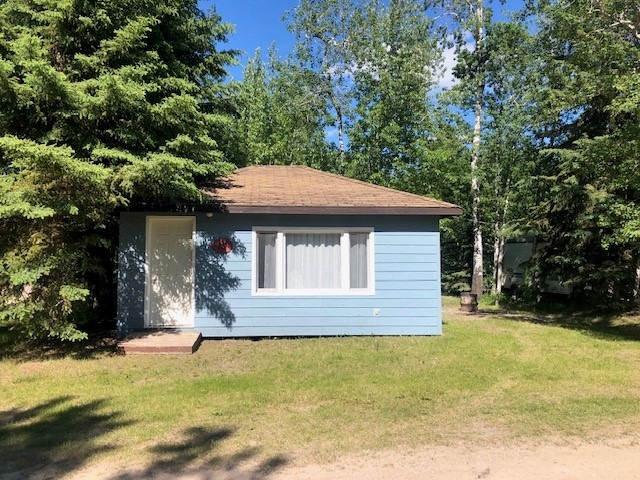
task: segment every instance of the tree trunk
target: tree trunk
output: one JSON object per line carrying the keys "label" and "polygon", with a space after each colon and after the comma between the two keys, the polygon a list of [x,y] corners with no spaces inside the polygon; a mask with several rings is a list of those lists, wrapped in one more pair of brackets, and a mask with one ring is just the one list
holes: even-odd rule
{"label": "tree trunk", "polygon": [[[344,123],[342,109],[339,103],[336,99],[333,92],[329,91],[329,99],[330,103],[334,110],[336,114],[336,122],[338,141],[338,148],[341,160],[344,160],[345,147],[344,142]],[[327,88],[331,89],[331,76],[328,72],[325,76],[328,84]]]}
{"label": "tree trunk", "polygon": [[505,241],[504,236],[500,234],[501,224],[499,220],[496,220],[494,224],[494,234],[495,236],[494,241],[493,264],[493,271],[494,273],[493,278],[492,295],[499,295],[502,290],[502,264],[504,256],[504,247]]}
{"label": "tree trunk", "polygon": [[[496,212],[496,219],[494,225],[494,251],[493,262],[494,282],[492,290],[492,294],[498,296],[502,291],[502,277],[505,241],[505,235],[500,233],[506,222],[509,204],[510,179],[507,179],[504,191],[502,193],[504,200],[502,211],[498,208]],[[499,206],[499,198],[500,192],[496,185],[496,200]],[[496,297],[496,305],[498,301]]]}
{"label": "tree trunk", "polygon": [[503,279],[503,265],[505,249],[505,236],[497,233],[501,227],[496,223],[496,239],[494,243],[494,279],[493,294],[496,296],[495,303],[498,306],[499,302],[498,296],[502,293]]}
{"label": "tree trunk", "polygon": [[476,7],[476,17],[477,25],[475,34],[476,38],[475,53],[478,57],[476,76],[477,85],[476,86],[474,112],[474,124],[471,163],[472,222],[473,226],[473,266],[471,286],[471,292],[481,296],[483,289],[483,247],[482,230],[480,216],[480,191],[478,175],[478,163],[480,150],[482,118],[485,84],[482,57],[484,53],[484,46],[483,7],[482,0],[478,0]]}
{"label": "tree trunk", "polygon": [[481,295],[483,288],[483,250],[482,229],[480,221],[480,197],[478,173],[478,164],[480,141],[481,117],[481,102],[476,99],[476,117],[475,121],[473,145],[471,167],[472,216],[473,232],[473,268],[471,292]]}
{"label": "tree trunk", "polygon": [[344,160],[345,147],[344,146],[344,128],[342,110],[338,104],[334,101],[334,108],[336,112],[337,122],[337,126],[338,132],[337,130],[338,140],[338,148],[341,160]]}
{"label": "tree trunk", "polygon": [[498,281],[496,285],[496,295],[500,295],[502,291],[503,281],[503,264],[505,249],[505,239],[504,235],[500,236],[499,249],[498,259],[497,272]]}
{"label": "tree trunk", "polygon": [[[539,269],[536,269],[535,275],[533,276],[531,281],[533,287],[536,292],[536,303],[540,303],[542,299],[542,287],[543,283],[539,273]],[[534,256],[538,250],[539,241],[537,235],[533,236],[532,251],[532,256]]]}
{"label": "tree trunk", "polygon": [[636,271],[636,276],[635,283],[633,291],[633,299],[635,304],[638,305],[640,304],[640,259],[639,259],[637,264]]}
{"label": "tree trunk", "polygon": [[494,200],[496,204],[493,230],[494,237],[493,254],[493,283],[491,291],[491,295],[497,295],[500,281],[499,268],[500,240],[500,227],[501,223],[500,206],[500,198],[501,194],[500,189],[500,174],[496,172],[494,180]]}
{"label": "tree trunk", "polygon": [[326,86],[329,100],[336,114],[338,142],[338,147],[341,159],[341,161],[344,157],[345,146],[344,148],[344,129],[342,109],[334,94],[333,85],[333,80],[329,58],[329,41],[323,37],[316,37],[322,40],[324,49],[323,56],[323,73],[325,77],[327,85]]}

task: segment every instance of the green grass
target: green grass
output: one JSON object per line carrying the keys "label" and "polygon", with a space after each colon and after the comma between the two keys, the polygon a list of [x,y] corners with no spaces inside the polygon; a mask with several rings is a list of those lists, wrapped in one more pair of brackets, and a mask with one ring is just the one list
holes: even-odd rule
{"label": "green grass", "polygon": [[4,359],[0,361],[0,473],[22,469],[49,469],[59,476],[92,461],[146,464],[148,474],[168,468],[182,469],[196,464],[227,465],[260,460],[273,467],[289,458],[313,461],[327,460],[357,450],[465,441],[504,442],[523,437],[562,436],[592,437],[636,432],[640,424],[640,344],[637,340],[640,318],[631,316],[607,318],[490,310],[476,317],[458,314],[453,299],[445,299],[444,335],[440,337],[384,337],[206,341],[193,356],[118,356],[108,348],[27,352],[4,336]]}

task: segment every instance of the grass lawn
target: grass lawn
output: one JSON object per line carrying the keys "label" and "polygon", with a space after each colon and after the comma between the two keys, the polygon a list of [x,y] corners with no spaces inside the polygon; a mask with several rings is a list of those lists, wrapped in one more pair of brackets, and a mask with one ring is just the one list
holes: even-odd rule
{"label": "grass lawn", "polygon": [[232,465],[247,462],[325,461],[358,450],[465,441],[506,442],[521,438],[555,436],[589,438],[637,433],[640,426],[640,316],[622,316],[603,318],[572,314],[510,312],[490,307],[477,317],[458,314],[455,299],[445,299],[443,337],[388,337],[205,341],[197,353],[190,356],[119,356],[109,347],[65,352],[28,352],[11,343],[6,331],[0,339],[0,474],[22,469],[64,475],[91,461],[147,465],[149,473],[170,468],[180,469],[197,464]]}

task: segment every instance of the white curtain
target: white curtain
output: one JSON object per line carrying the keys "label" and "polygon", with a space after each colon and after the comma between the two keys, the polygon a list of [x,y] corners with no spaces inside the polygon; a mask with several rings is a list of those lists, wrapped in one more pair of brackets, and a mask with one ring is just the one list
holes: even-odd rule
{"label": "white curtain", "polygon": [[276,288],[276,269],[277,263],[276,257],[277,253],[276,244],[277,233],[257,233],[258,263],[258,288],[272,289]]}
{"label": "white curtain", "polygon": [[350,288],[368,288],[368,258],[367,241],[369,234],[367,233],[350,233]]}
{"label": "white curtain", "polygon": [[336,233],[320,234],[298,234],[286,233],[286,289],[318,289],[341,288],[341,259],[340,234]]}

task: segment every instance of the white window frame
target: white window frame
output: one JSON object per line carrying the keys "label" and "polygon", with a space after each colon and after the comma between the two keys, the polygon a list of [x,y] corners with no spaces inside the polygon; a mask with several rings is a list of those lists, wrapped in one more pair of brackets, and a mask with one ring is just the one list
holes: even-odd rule
{"label": "white window frame", "polygon": [[[375,287],[374,248],[375,242],[373,228],[351,227],[335,227],[298,228],[269,226],[255,226],[252,232],[252,296],[334,296],[375,295]],[[309,289],[287,289],[285,284],[286,266],[286,241],[285,237],[287,233],[296,234],[328,234],[333,233],[340,234],[341,260],[341,288]],[[258,266],[257,237],[258,233],[276,233],[276,288],[258,288]],[[368,258],[367,272],[368,288],[350,288],[350,233],[369,233],[367,248]]]}

